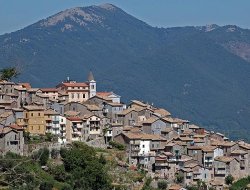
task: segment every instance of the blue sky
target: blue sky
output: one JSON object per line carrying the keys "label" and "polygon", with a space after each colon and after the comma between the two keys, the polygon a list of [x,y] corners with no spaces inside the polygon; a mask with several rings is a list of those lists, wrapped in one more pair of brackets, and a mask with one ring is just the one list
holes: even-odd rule
{"label": "blue sky", "polygon": [[223,25],[230,24],[237,25],[244,28],[250,28],[250,0],[174,0],[0,0],[0,34],[15,31],[35,22],[39,20],[47,17],[65,9],[78,6],[98,5],[104,3],[111,3],[121,8],[127,12],[153,26],[164,27],[196,25],[203,25],[215,23],[216,24]]}

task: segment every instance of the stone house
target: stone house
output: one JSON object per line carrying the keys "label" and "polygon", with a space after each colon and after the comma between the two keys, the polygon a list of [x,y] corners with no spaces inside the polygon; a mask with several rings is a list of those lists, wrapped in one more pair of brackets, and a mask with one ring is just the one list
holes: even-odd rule
{"label": "stone house", "polygon": [[187,149],[187,154],[193,158],[195,161],[196,159],[201,166],[203,164],[203,160],[202,147],[200,146],[188,146]]}
{"label": "stone house", "polygon": [[124,110],[120,113],[117,114],[117,121],[125,126],[131,126],[135,125],[138,121],[138,112],[134,110],[136,109],[132,108],[129,108],[125,110]]}
{"label": "stone house", "polygon": [[95,139],[101,135],[102,133],[103,135],[103,130],[102,132],[103,126],[101,124],[101,118],[93,114],[89,114],[91,115],[85,115],[82,117],[80,118],[83,120],[83,124],[84,132],[83,130],[84,136],[84,140]]}
{"label": "stone house", "polygon": [[230,156],[238,160],[240,164],[240,178],[241,178],[245,177],[249,175],[248,170],[248,161],[249,163],[248,157],[248,153],[246,151],[238,149],[237,149],[233,151],[232,151]]}
{"label": "stone house", "polygon": [[220,181],[221,183],[225,183],[225,179],[228,175],[232,175],[233,176],[235,180],[239,179],[240,173],[240,164],[238,160],[236,158],[224,156],[219,156],[217,157],[216,158],[215,156],[213,165],[214,169],[214,180],[216,181]]}
{"label": "stone house", "polygon": [[102,98],[105,99],[111,100],[112,103],[118,103],[118,104],[122,102],[120,102],[121,96],[118,95],[113,92],[97,92],[96,95],[97,96]]}
{"label": "stone house", "polygon": [[237,144],[239,145],[239,149],[244,151],[247,152],[247,163],[245,164],[249,164],[245,167],[247,168],[247,173],[250,174],[250,144],[246,143],[243,141],[239,141]]}
{"label": "stone house", "polygon": [[143,130],[144,133],[150,134],[154,134],[161,135],[161,131],[162,131],[167,128],[166,125],[166,123],[159,118],[151,117],[146,120],[142,122]]}
{"label": "stone house", "polygon": [[20,127],[16,125],[11,125],[7,127],[2,126],[0,129],[0,152],[3,156],[4,155],[8,152],[12,152],[21,155],[23,155],[23,149],[24,141],[23,132],[23,128]]}
{"label": "stone house", "polygon": [[15,83],[14,82],[4,81],[0,81],[0,92],[5,93],[3,94],[14,93],[14,89]]}

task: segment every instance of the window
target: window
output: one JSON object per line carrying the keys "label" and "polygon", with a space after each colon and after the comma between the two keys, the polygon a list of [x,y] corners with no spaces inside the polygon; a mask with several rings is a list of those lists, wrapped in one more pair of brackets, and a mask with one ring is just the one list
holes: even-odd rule
{"label": "window", "polygon": [[71,96],[72,99],[74,99],[74,93],[72,93]]}
{"label": "window", "polygon": [[38,127],[38,130],[40,130],[40,124]]}
{"label": "window", "polygon": [[83,94],[83,98],[85,98],[85,94]]}
{"label": "window", "polygon": [[38,113],[38,117],[39,116],[42,114]]}
{"label": "window", "polygon": [[31,113],[31,117],[33,117],[33,113]]}
{"label": "window", "polygon": [[80,94],[78,92],[77,97],[79,100],[80,98]]}
{"label": "window", "polygon": [[142,148],[145,148],[145,145],[142,145]]}
{"label": "window", "polygon": [[94,89],[96,87],[93,85],[91,85],[91,89]]}

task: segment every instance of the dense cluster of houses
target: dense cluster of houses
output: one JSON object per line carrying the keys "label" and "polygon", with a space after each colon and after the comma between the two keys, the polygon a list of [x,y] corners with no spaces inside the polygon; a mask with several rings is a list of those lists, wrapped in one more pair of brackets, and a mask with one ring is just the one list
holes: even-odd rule
{"label": "dense cluster of houses", "polygon": [[132,100],[129,105],[122,103],[119,95],[112,92],[97,92],[96,87],[96,82],[91,71],[86,82],[76,82],[68,78],[54,88],[34,88],[28,83],[17,83],[6,81],[0,81],[0,153],[4,155],[9,151],[17,153],[22,155],[24,142],[24,132],[32,136],[41,136],[49,133],[57,137],[59,143],[64,144],[76,141],[88,142],[102,137],[107,145],[111,141],[125,145],[128,158],[129,164],[142,167],[156,178],[166,179],[171,183],[175,183],[177,176],[182,176],[183,180],[183,186],[188,186],[197,183],[198,180],[204,181],[207,185],[219,189],[223,189],[226,176],[231,175],[236,179],[250,175],[250,145],[242,141],[232,142],[222,134],[206,130],[185,120],[173,117],[167,110],[155,107],[146,103],[136,100]]}

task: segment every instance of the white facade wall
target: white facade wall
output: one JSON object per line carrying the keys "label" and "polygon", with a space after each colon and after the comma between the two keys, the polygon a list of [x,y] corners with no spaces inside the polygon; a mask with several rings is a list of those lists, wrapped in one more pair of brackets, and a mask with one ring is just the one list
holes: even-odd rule
{"label": "white facade wall", "polygon": [[214,156],[213,160],[214,162],[214,158],[218,156],[223,156],[223,149],[217,148],[214,150]]}
{"label": "white facade wall", "polygon": [[139,154],[148,154],[150,151],[150,141],[148,140],[141,140],[140,143],[140,149]]}

